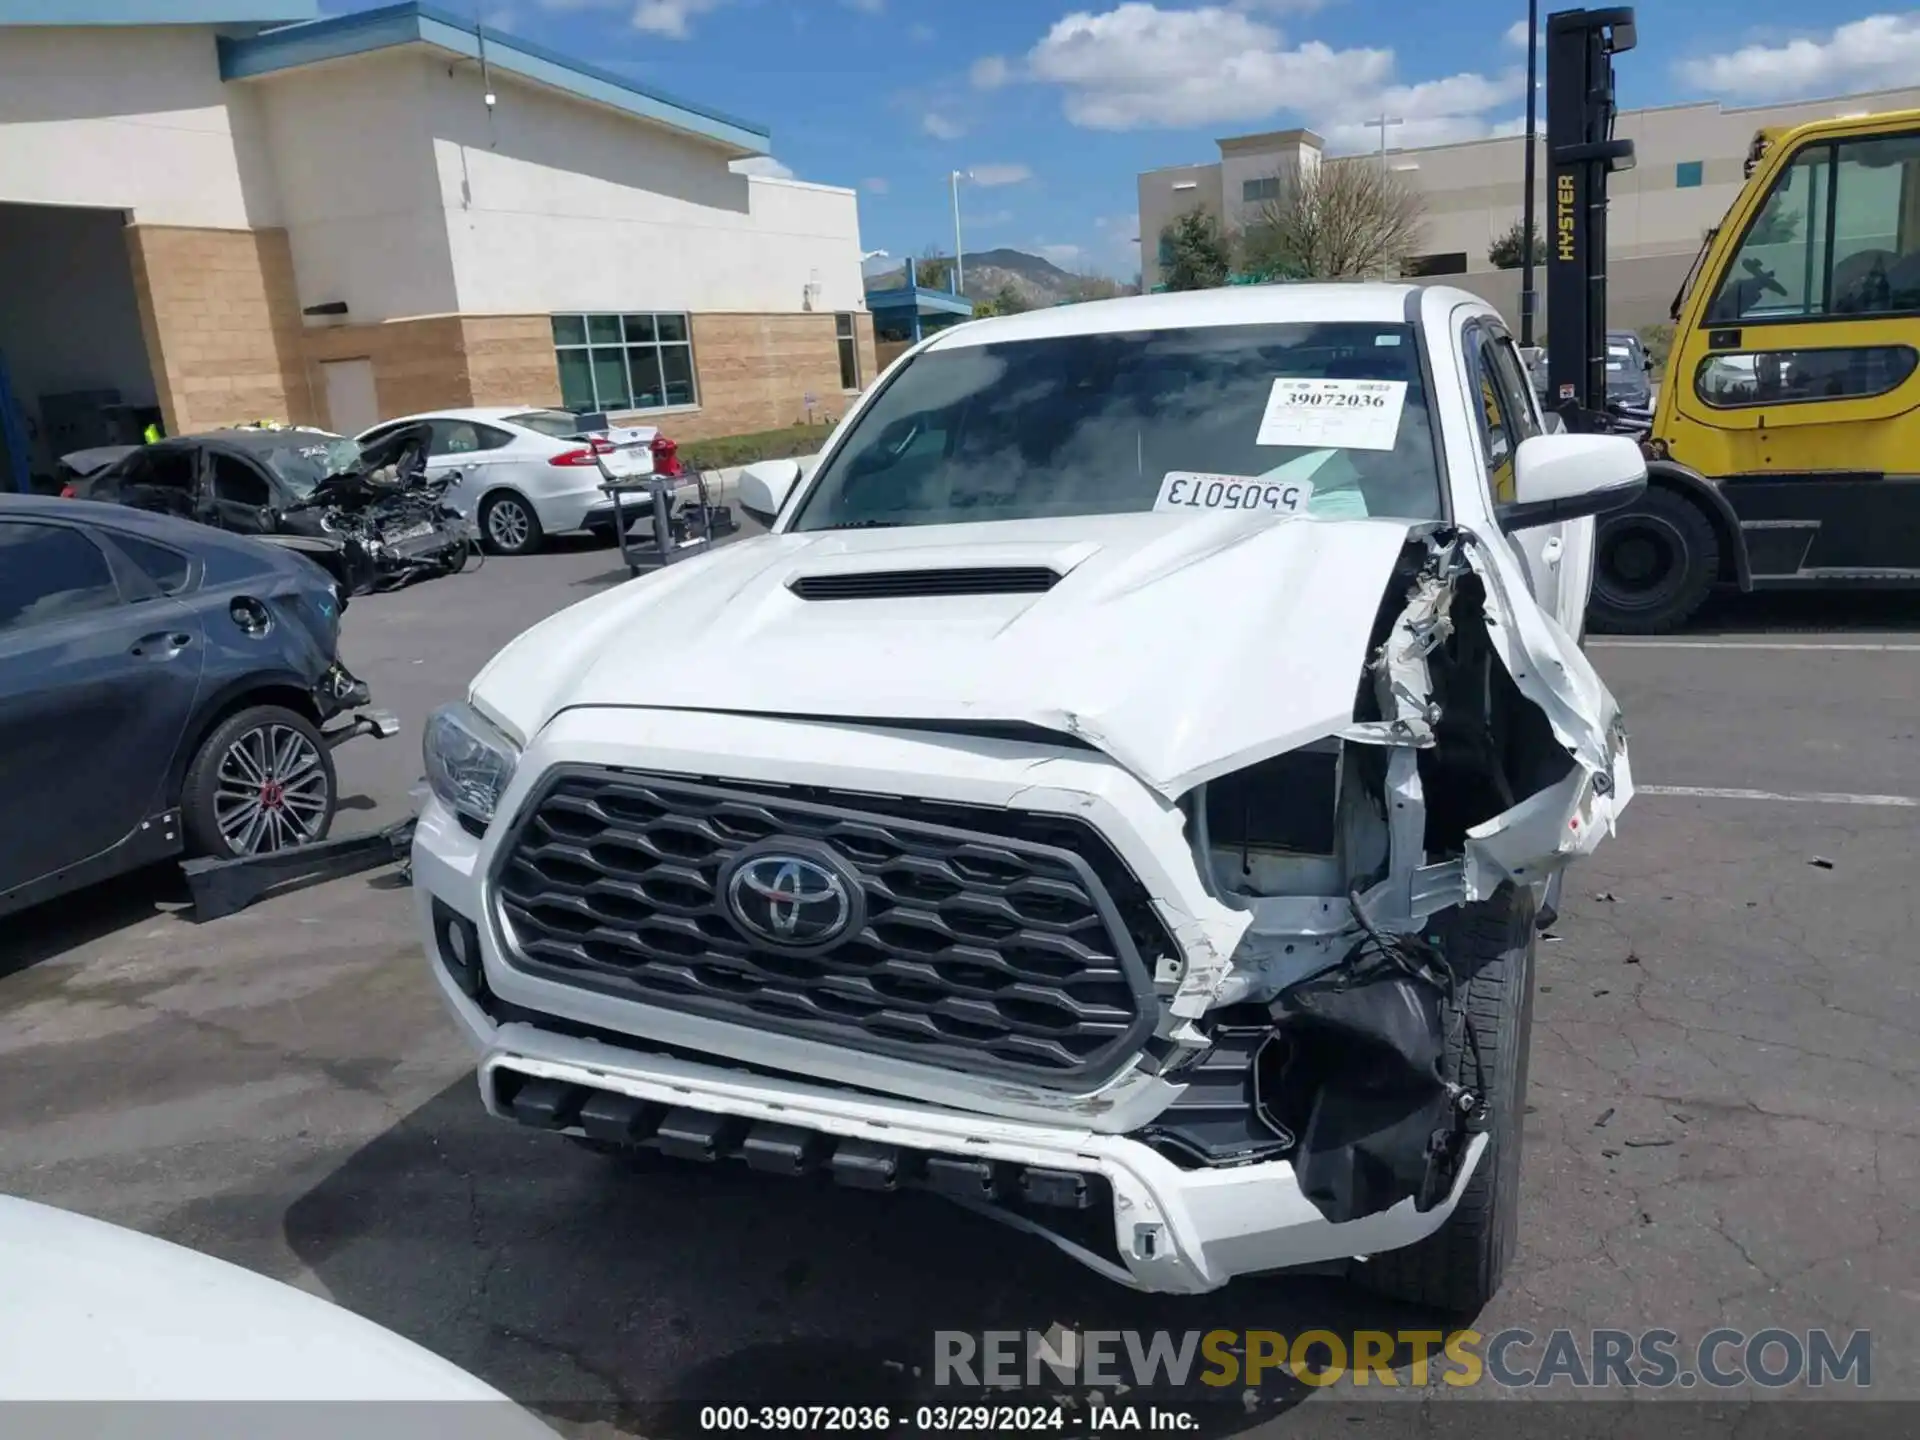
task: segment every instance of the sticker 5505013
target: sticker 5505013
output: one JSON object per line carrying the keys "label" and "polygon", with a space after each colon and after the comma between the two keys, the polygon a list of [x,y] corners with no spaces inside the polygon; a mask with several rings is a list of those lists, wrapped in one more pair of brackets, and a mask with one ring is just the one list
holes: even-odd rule
{"label": "sticker 5505013", "polygon": [[1312,483],[1301,480],[1264,480],[1254,477],[1210,473],[1173,471],[1166,473],[1154,505],[1155,512],[1228,510],[1275,514],[1303,514],[1313,493]]}

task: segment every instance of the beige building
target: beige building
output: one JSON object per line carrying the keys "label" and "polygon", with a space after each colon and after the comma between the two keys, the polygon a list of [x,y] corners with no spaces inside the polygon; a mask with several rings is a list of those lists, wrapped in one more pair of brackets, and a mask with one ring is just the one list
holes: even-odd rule
{"label": "beige building", "polygon": [[312,0],[0,0],[0,452],[0,489],[69,450],[131,437],[156,409],[170,434],[267,417],[355,432],[388,416],[453,405],[529,403],[644,417],[681,439],[758,430],[841,413],[875,371],[854,191],[752,172],[771,146],[768,131],[475,23],[471,15],[411,2],[319,19]]}
{"label": "beige building", "polygon": [[[1620,112],[1615,133],[1636,143],[1636,167],[1612,176],[1609,195],[1610,320],[1632,328],[1662,320],[1708,228],[1717,225],[1744,183],[1744,164],[1755,131],[1852,114],[1920,107],[1920,87],[1766,106],[1733,108],[1710,102]],[[1452,276],[1517,318],[1518,271],[1497,271],[1488,260],[1488,247],[1522,217],[1525,137],[1512,136],[1434,147],[1385,151],[1384,160],[1424,195],[1427,216],[1418,265],[1423,274]],[[1322,141],[1307,130],[1221,139],[1219,162],[1152,170],[1138,177],[1143,286],[1160,284],[1158,239],[1167,222],[1197,205],[1237,229],[1304,164],[1318,164]],[[1544,143],[1537,167],[1537,214],[1547,215]],[[1333,163],[1378,162],[1378,156],[1364,156]]]}

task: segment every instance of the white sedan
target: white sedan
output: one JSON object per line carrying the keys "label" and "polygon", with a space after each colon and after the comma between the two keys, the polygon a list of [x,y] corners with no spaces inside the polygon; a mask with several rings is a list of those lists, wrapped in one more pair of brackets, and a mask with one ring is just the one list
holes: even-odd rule
{"label": "white sedan", "polygon": [[534,552],[548,535],[586,529],[613,532],[614,504],[601,489],[606,473],[621,479],[680,472],[675,443],[651,427],[583,433],[583,417],[567,411],[534,407],[480,407],[436,411],[388,420],[357,437],[363,446],[399,426],[424,420],[431,425],[432,441],[427,470],[430,475],[458,469],[462,478],[448,492],[447,501],[474,520],[484,546],[492,554],[516,555]]}

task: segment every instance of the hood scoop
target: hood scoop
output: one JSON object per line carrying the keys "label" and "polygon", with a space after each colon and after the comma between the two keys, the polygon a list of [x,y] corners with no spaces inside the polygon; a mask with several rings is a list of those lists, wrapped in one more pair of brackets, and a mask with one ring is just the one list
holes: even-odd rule
{"label": "hood scoop", "polygon": [[789,582],[789,590],[803,600],[816,601],[972,596],[1006,594],[1038,594],[1050,590],[1062,577],[1054,570],[1044,566],[997,565],[989,566],[850,571],[802,575]]}

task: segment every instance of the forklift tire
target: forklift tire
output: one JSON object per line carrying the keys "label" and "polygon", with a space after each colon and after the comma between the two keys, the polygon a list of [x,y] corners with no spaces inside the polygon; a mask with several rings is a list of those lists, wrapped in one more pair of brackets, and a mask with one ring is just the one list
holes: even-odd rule
{"label": "forklift tire", "polygon": [[1589,619],[1591,630],[1601,633],[1650,635],[1669,632],[1682,626],[1698,611],[1717,581],[1720,565],[1720,542],[1712,520],[1693,502],[1668,488],[1653,486],[1630,508],[1602,518],[1597,535]]}

